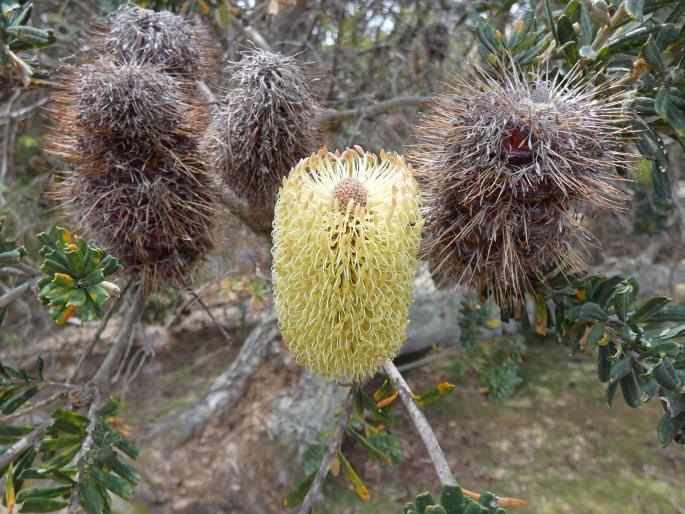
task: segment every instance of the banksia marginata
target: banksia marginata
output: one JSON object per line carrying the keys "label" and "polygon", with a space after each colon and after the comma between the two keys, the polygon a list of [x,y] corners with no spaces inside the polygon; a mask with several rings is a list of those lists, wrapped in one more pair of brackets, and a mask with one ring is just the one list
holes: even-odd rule
{"label": "banksia marginata", "polygon": [[313,97],[308,79],[299,63],[294,58],[275,53],[257,50],[243,54],[241,61],[229,65],[231,76],[236,82],[236,87],[228,92],[219,114],[210,127],[206,148],[214,170],[237,197],[246,201],[257,217],[262,217],[265,225],[270,226],[277,191],[283,179],[297,162],[315,150],[320,145],[317,141],[319,133],[317,118],[319,108]]}
{"label": "banksia marginata", "polygon": [[129,4],[120,7],[110,18],[109,30],[95,42],[96,46],[102,45],[116,64],[136,62],[142,64],[151,64],[160,66],[164,72],[179,75],[189,79],[201,79],[211,71],[215,57],[215,51],[204,28],[187,22],[183,18],[168,11],[156,11]]}
{"label": "banksia marginata", "polygon": [[539,70],[528,76],[518,69],[494,77],[479,68],[468,68],[466,73],[449,91],[434,102],[432,114],[426,116],[418,134],[424,147],[414,155],[420,167],[419,177],[425,184],[428,211],[426,225],[430,238],[424,250],[438,284],[462,283],[492,294],[500,306],[509,306],[513,298],[531,289],[531,280],[540,278],[546,268],[556,265],[565,270],[578,271],[583,268],[584,242],[592,238],[581,226],[577,209],[584,206],[618,208],[622,195],[614,185],[614,167],[628,164],[630,157],[619,149],[624,135],[623,93],[610,93],[607,87],[597,87],[581,78],[577,69],[563,78],[545,79]]}
{"label": "banksia marginata", "polygon": [[381,152],[380,158],[357,147],[335,155],[324,149],[297,164],[283,184],[276,204],[273,235],[273,280],[275,305],[284,341],[298,361],[319,374],[329,378],[358,380],[372,374],[398,351],[404,341],[422,223],[419,208],[419,192],[410,168],[401,156]]}
{"label": "banksia marginata", "polygon": [[[54,192],[66,213],[85,235],[114,255],[128,270],[141,273],[146,293],[170,282],[183,283],[192,269],[212,246],[212,235],[216,202],[214,180],[202,159],[199,147],[200,135],[208,124],[208,112],[195,93],[195,84],[180,73],[166,73],[168,62],[157,62],[135,53],[110,55],[109,43],[118,34],[128,34],[123,19],[135,24],[143,22],[129,19],[141,10],[136,7],[125,7],[116,12],[114,30],[96,46],[90,61],[80,66],[64,67],[51,112],[55,127],[52,133],[51,150],[60,158],[74,167],[73,172],[57,183]],[[176,27],[184,20],[168,13],[159,18]],[[169,59],[179,49],[173,46],[159,51]],[[117,49],[129,48],[132,43],[124,41]],[[155,44],[167,41],[160,37]]]}

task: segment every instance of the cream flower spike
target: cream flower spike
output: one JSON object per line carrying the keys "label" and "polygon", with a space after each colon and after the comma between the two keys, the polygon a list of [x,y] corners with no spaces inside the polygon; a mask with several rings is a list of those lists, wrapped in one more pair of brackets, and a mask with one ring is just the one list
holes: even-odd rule
{"label": "cream flower spike", "polygon": [[379,157],[357,147],[333,154],[325,148],[299,162],[284,180],[275,209],[273,236],[273,279],[275,304],[283,339],[298,362],[327,378],[359,380],[374,373],[385,361],[395,355],[405,341],[416,259],[423,222],[420,214],[419,191],[411,169],[402,156],[381,151]]}

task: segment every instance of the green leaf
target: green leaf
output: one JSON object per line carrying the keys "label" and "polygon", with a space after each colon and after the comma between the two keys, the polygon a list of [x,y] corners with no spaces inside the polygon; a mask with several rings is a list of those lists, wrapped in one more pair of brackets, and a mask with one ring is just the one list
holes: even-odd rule
{"label": "green leaf", "polygon": [[14,398],[9,402],[4,405],[1,412],[6,415],[10,414],[15,411],[41,390],[42,386],[35,386],[30,388],[29,388]]}
{"label": "green leaf", "polygon": [[105,499],[106,491],[102,491],[97,485],[90,480],[85,480],[81,482],[79,489],[79,503],[88,514],[102,514],[106,501]]}
{"label": "green leaf", "polygon": [[657,435],[660,441],[664,447],[671,443],[675,435],[674,425],[671,417],[669,413],[664,413],[657,427]]}
{"label": "green leaf", "polygon": [[671,99],[669,88],[665,85],[662,85],[659,89],[655,98],[655,110],[660,116],[666,120],[673,129],[678,137],[681,138],[685,137],[685,117],[678,107],[674,105]]}
{"label": "green leaf", "polygon": [[122,460],[112,451],[103,462],[113,471],[122,478],[134,486],[139,483],[142,478],[138,471],[130,465]]}
{"label": "green leaf", "polygon": [[338,452],[338,456],[340,460],[342,470],[344,475],[351,483],[356,493],[362,500],[366,502],[370,501],[370,494],[367,487],[340,450]]}
{"label": "green leaf", "polygon": [[610,377],[610,382],[614,384],[632,372],[633,367],[633,363],[631,357],[623,357],[616,362],[611,368]]}
{"label": "green leaf", "polygon": [[634,370],[630,369],[630,373],[621,378],[620,383],[624,399],[631,408],[637,408],[642,404],[641,397],[641,392]]}
{"label": "green leaf", "polygon": [[592,21],[588,7],[586,2],[581,2],[580,30],[581,55],[582,55],[582,47],[588,47],[595,55],[597,55],[591,47],[594,36],[594,25]]}
{"label": "green leaf", "polygon": [[599,50],[599,58],[604,60],[616,54],[628,52],[643,45],[648,39],[650,34],[658,32],[662,27],[658,25],[647,27],[642,27],[632,30],[610,42]]}
{"label": "green leaf", "polygon": [[652,35],[650,35],[642,50],[642,56],[650,67],[651,68],[660,74],[665,73],[666,68],[661,56],[661,52],[656,43]]}
{"label": "green leaf", "polygon": [[514,22],[511,36],[509,37],[508,48],[511,50],[515,49],[527,36],[531,28],[535,18],[534,11],[527,8],[519,19]]}
{"label": "green leaf", "polygon": [[303,501],[311,486],[317,472],[313,472],[308,475],[292,489],[289,492],[283,501],[284,506],[290,509],[299,506]]}
{"label": "green leaf", "polygon": [[613,400],[615,396],[616,391],[618,387],[618,382],[613,382],[615,383],[610,382],[607,387],[606,396],[607,405],[610,407],[612,406]]}
{"label": "green leaf", "polygon": [[575,306],[568,311],[567,316],[569,320],[576,321],[606,321],[607,317],[607,313],[598,305],[592,302],[588,302],[583,304]]}
{"label": "green leaf", "polygon": [[385,464],[390,464],[392,463],[391,459],[380,450],[374,446],[371,442],[360,433],[358,431],[348,427],[347,433],[351,435],[361,443],[364,448],[372,457],[381,462]]}
{"label": "green leaf", "polygon": [[674,306],[667,306],[662,309],[658,312],[653,315],[650,320],[652,323],[671,322],[685,322],[685,306]]}
{"label": "green leaf", "polygon": [[649,300],[635,311],[629,318],[629,322],[633,324],[638,324],[648,320],[663,307],[671,301],[671,298],[664,296],[656,297]]}
{"label": "green leaf", "polygon": [[124,499],[130,499],[133,492],[133,486],[128,482],[110,473],[105,472],[95,467],[90,469],[90,474],[96,483],[104,487],[116,495]]}
{"label": "green leaf", "polygon": [[668,340],[676,338],[685,335],[685,324],[679,324],[661,333],[658,337],[662,340]]}
{"label": "green leaf", "polygon": [[20,511],[22,513],[43,513],[54,512],[65,508],[69,505],[69,501],[64,501],[51,499],[35,498],[31,498],[24,502]]}
{"label": "green leaf", "polygon": [[17,502],[22,503],[31,498],[54,498],[62,496],[68,496],[72,489],[72,486],[63,486],[59,487],[33,488],[21,490],[17,496]]}
{"label": "green leaf", "polygon": [[64,432],[76,434],[84,434],[88,423],[88,418],[84,417],[66,409],[56,409],[52,416],[55,420],[50,427],[50,432],[58,433],[59,432]]}
{"label": "green leaf", "polygon": [[557,25],[554,18],[549,0],[544,0],[544,5],[546,17],[549,26],[554,37],[558,44],[561,44],[557,30]]}
{"label": "green leaf", "polygon": [[13,509],[16,501],[13,472],[12,468],[12,464],[10,463],[7,468],[5,475],[5,483],[4,498],[7,509],[10,513]]}

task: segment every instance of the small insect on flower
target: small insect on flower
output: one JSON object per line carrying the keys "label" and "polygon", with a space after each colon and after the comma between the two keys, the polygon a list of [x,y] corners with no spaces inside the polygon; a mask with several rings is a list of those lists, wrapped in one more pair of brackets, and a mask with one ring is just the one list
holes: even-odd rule
{"label": "small insect on flower", "polygon": [[611,92],[610,86],[597,86],[581,77],[580,70],[575,69],[563,77],[538,69],[528,73],[500,62],[499,73],[491,74],[477,67],[467,67],[465,74],[433,103],[433,112],[425,116],[418,135],[423,144],[413,157],[419,166],[418,179],[426,184],[427,228],[430,238],[425,252],[437,281],[443,284],[461,283],[493,294],[499,305],[506,306],[531,287],[531,278],[540,279],[544,269],[554,265],[568,271],[579,271],[584,267],[585,242],[592,238],[581,225],[579,211],[585,207],[619,209],[624,196],[616,186],[615,167],[630,165],[632,157],[623,150],[626,133],[625,92]]}
{"label": "small insect on flower", "polygon": [[419,192],[410,167],[401,156],[381,151],[380,158],[356,147],[339,154],[323,149],[297,164],[284,181],[276,204],[273,234],[273,277],[275,305],[284,341],[298,361],[326,378],[358,380],[374,373],[387,359],[392,358],[404,342],[422,223],[419,206]]}

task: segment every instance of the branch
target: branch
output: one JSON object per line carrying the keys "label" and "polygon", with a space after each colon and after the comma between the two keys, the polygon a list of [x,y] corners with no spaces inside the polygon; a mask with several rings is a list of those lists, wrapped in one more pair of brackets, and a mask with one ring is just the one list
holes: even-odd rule
{"label": "branch", "polygon": [[240,351],[227,370],[217,377],[212,384],[210,391],[193,406],[168,420],[164,421],[151,430],[148,437],[152,438],[165,437],[167,445],[176,447],[182,445],[192,437],[200,433],[211,418],[229,410],[242,398],[249,379],[261,365],[266,356],[268,347],[280,334],[275,315],[271,313],[265,313],[260,321],[252,330],[241,347]]}
{"label": "branch", "polygon": [[442,485],[452,485],[457,483],[438,441],[430,425],[426,419],[423,413],[418,407],[413,399],[413,395],[408,385],[397,368],[391,361],[387,361],[383,366],[383,370],[392,384],[399,393],[400,397],[404,404],[416,429],[424,443]]}
{"label": "branch", "polygon": [[9,464],[18,456],[37,441],[42,435],[52,421],[52,418],[46,420],[35,428],[28,434],[11,446],[0,455],[0,469],[4,469]]}
{"label": "branch", "polygon": [[20,285],[9,291],[2,296],[0,296],[0,309],[5,307],[22,296],[31,289],[33,285],[37,281],[31,280]]}
{"label": "branch", "polygon": [[[86,435],[80,448],[75,458],[78,467],[82,457],[87,455],[93,445],[94,433],[97,423],[97,409],[100,398],[100,391],[96,388],[87,414],[89,422],[86,428]],[[79,469],[74,479],[74,484],[69,499],[69,504],[67,514],[75,514],[79,505],[79,497],[80,483],[82,476],[81,470]]]}
{"label": "branch", "polygon": [[92,353],[96,345],[107,326],[110,319],[119,306],[126,293],[130,287],[134,279],[131,279],[125,287],[120,295],[109,307],[102,319],[99,326],[85,351],[81,355],[77,364],[67,381],[68,384],[74,381],[79,372],[86,360]]}
{"label": "branch", "polygon": [[232,15],[233,25],[243,37],[249,40],[262,50],[271,52],[272,48],[264,38],[255,28],[248,24],[243,25],[239,17],[233,16]]}
{"label": "branch", "polygon": [[101,365],[94,376],[92,382],[95,386],[98,394],[105,392],[109,387],[109,383],[115,367],[121,354],[127,345],[132,335],[135,326],[142,316],[144,304],[144,296],[140,285],[137,290],[133,293],[133,299],[117,337]]}
{"label": "branch", "polygon": [[340,412],[336,428],[329,440],[327,449],[320,467],[316,474],[299,510],[297,514],[309,514],[311,511],[321,499],[321,491],[333,460],[340,448],[349,420],[355,401],[356,396],[359,389],[359,383],[354,383],[350,389],[346,400]]}
{"label": "branch", "polygon": [[320,116],[322,121],[343,121],[360,118],[372,117],[392,110],[404,108],[421,108],[432,99],[432,97],[416,96],[401,96],[369,105],[338,111],[332,110],[324,111]]}

